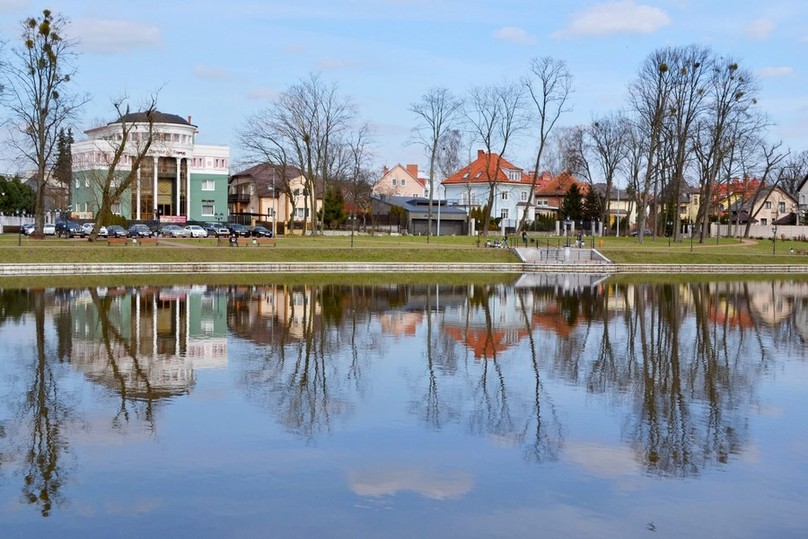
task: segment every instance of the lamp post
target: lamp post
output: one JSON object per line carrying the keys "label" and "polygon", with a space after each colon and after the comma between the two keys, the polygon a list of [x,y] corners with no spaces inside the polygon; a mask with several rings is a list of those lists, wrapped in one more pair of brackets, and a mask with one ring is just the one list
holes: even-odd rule
{"label": "lamp post", "polygon": [[595,236],[597,228],[596,227],[596,223],[599,224],[599,219],[597,219],[592,221],[592,248],[594,251],[595,247]]}
{"label": "lamp post", "polygon": [[777,225],[775,220],[775,224],[772,227],[773,234],[772,241],[773,241],[772,246],[772,254],[775,255],[776,253],[776,245]]}
{"label": "lamp post", "polygon": [[16,212],[19,217],[18,238],[18,247],[21,247],[22,224],[24,213],[21,209],[20,209],[16,210]]}
{"label": "lamp post", "polygon": [[692,254],[693,250],[693,235],[694,229],[693,222],[692,224],[689,217],[688,220],[688,226],[690,238],[690,251]]}
{"label": "lamp post", "polygon": [[565,247],[570,247],[570,239],[569,241],[572,222],[570,219],[565,219],[564,223],[565,229]]}
{"label": "lamp post", "polygon": [[673,230],[672,229],[672,225],[673,225],[672,221],[668,221],[667,224],[668,245],[670,248],[671,244],[671,238]]}

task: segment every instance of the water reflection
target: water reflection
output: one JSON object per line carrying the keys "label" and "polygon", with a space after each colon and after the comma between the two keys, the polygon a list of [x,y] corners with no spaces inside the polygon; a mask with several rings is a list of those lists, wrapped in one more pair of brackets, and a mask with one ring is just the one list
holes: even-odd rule
{"label": "water reflection", "polygon": [[[366,410],[372,395],[384,394],[391,417],[402,411],[426,432],[455,430],[519,452],[529,464],[556,462],[565,455],[569,462],[591,461],[593,451],[608,461],[607,451],[581,442],[567,448],[569,387],[579,388],[613,409],[624,446],[611,451],[621,456],[627,451],[647,474],[663,477],[694,477],[708,468],[723,466],[745,451],[750,439],[749,412],[758,404],[757,385],[781,355],[803,357],[808,331],[808,284],[788,281],[649,285],[613,284],[588,276],[525,276],[511,285],[291,285],[0,291],[0,329],[19,328],[17,340],[35,351],[18,357],[17,383],[3,400],[13,414],[0,416],[0,478],[13,473],[21,479],[22,498],[46,517],[65,500],[63,490],[76,466],[68,433],[85,420],[86,408],[78,405],[79,378],[102,390],[116,403],[104,411],[109,427],[123,438],[132,424],[154,436],[161,429],[160,407],[195,392],[200,369],[229,370],[249,403],[293,437],[311,445],[380,410]],[[474,478],[466,472],[417,469],[350,472],[350,489],[361,496],[381,496],[407,489],[435,499],[459,497],[473,489]]]}

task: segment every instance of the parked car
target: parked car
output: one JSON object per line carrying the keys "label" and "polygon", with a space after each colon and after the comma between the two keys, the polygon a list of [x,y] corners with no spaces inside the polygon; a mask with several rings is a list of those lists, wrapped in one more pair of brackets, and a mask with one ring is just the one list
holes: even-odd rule
{"label": "parked car", "polygon": [[43,227],[43,234],[46,235],[52,236],[56,234],[56,229],[54,224],[52,223],[45,223]]}
{"label": "parked car", "polygon": [[54,226],[55,234],[60,237],[65,237],[70,238],[78,236],[83,238],[85,234],[80,225],[72,221],[57,221]]}
{"label": "parked car", "polygon": [[227,227],[229,231],[228,234],[233,234],[244,237],[249,237],[250,233],[248,229],[243,225],[238,223],[228,223]]}
{"label": "parked car", "polygon": [[174,224],[168,224],[161,227],[161,235],[165,237],[171,237],[176,238],[185,236],[184,229],[178,225]]}
{"label": "parked car", "polygon": [[[83,223],[81,226],[82,231],[84,232],[84,236],[89,236],[92,232],[95,225],[94,223]],[[98,234],[99,237],[107,237],[108,233],[107,228],[102,225],[99,229]]]}
{"label": "parked car", "polygon": [[222,237],[228,236],[231,233],[228,227],[219,223],[208,222],[203,225],[203,228],[207,231],[209,236]]}
{"label": "parked car", "polygon": [[128,232],[129,237],[152,237],[152,231],[147,225],[143,224],[134,224],[129,227]]}
{"label": "parked car", "polygon": [[184,235],[187,237],[200,238],[204,238],[209,237],[207,233],[201,226],[197,225],[186,225],[183,229]]}
{"label": "parked car", "polygon": [[119,238],[128,236],[128,231],[119,225],[111,225],[107,227],[107,232],[109,237]]}
{"label": "parked car", "polygon": [[[644,237],[653,235],[651,230],[646,228],[645,230],[644,228]],[[638,230],[635,230],[630,233],[631,238],[632,237],[636,237],[637,236],[639,232]]]}
{"label": "parked car", "polygon": [[25,235],[29,235],[33,232],[35,228],[35,224],[33,223],[26,223],[22,225],[21,233]]}
{"label": "parked car", "polygon": [[252,228],[251,233],[253,237],[264,237],[271,238],[273,235],[272,231],[263,226],[259,225]]}

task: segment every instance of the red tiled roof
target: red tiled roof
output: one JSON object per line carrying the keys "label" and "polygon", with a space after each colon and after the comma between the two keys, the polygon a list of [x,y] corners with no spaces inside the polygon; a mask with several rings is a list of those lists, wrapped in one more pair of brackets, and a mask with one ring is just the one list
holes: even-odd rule
{"label": "red tiled roof", "polygon": [[[459,170],[441,183],[446,184],[488,183],[490,181],[498,183],[513,183],[530,184],[532,180],[531,176],[527,174],[519,167],[515,166],[505,159],[494,153],[488,154],[479,149],[477,159],[465,167]],[[510,179],[507,173],[508,170],[516,170],[520,172],[519,180],[514,180]]]}
{"label": "red tiled roof", "polygon": [[588,185],[575,179],[571,174],[564,172],[545,183],[543,187],[537,185],[536,194],[540,196],[558,196],[562,197],[566,195],[573,184],[577,184],[582,194],[586,194],[589,190]]}

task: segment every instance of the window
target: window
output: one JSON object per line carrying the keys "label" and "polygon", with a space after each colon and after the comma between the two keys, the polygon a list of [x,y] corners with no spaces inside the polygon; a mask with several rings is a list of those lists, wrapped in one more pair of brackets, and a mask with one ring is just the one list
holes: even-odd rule
{"label": "window", "polygon": [[89,187],[89,177],[87,176],[85,176],[84,181],[84,187]]}
{"label": "window", "polygon": [[74,186],[75,188],[79,188],[80,186],[80,181],[78,177],[77,176],[74,180]]}
{"label": "window", "polygon": [[299,219],[308,218],[309,214],[309,209],[307,208],[296,208],[295,213],[295,217]]}
{"label": "window", "polygon": [[215,189],[215,181],[213,180],[203,180],[202,183],[202,190],[205,191],[214,191]]}
{"label": "window", "polygon": [[506,208],[500,210],[500,217],[503,219],[508,219],[509,217],[509,210]]}
{"label": "window", "polygon": [[506,201],[509,199],[509,193],[506,191],[505,191],[501,193],[501,200]]}
{"label": "window", "polygon": [[521,200],[522,202],[526,202],[528,199],[528,193],[527,191],[523,191],[522,193],[521,191]]}
{"label": "window", "polygon": [[397,180],[396,178],[392,178],[391,183],[394,188],[397,184]]}
{"label": "window", "polygon": [[760,220],[760,224],[763,226],[767,226],[768,225],[768,221],[767,218],[761,218]]}
{"label": "window", "polygon": [[782,202],[778,202],[778,212],[781,213],[785,213],[786,209],[786,206],[784,201],[780,201]]}
{"label": "window", "polygon": [[513,181],[517,182],[521,180],[521,172],[518,170],[509,170],[508,173],[508,180]]}
{"label": "window", "polygon": [[215,214],[215,206],[212,204],[204,204],[203,202],[201,210],[201,215],[204,216],[209,217],[213,217]]}
{"label": "window", "polygon": [[[115,202],[117,203],[112,204],[111,209],[112,213],[116,215],[120,215],[121,213],[121,206],[119,202]],[[85,210],[86,212],[86,207]]]}
{"label": "window", "polygon": [[764,209],[770,210],[772,208],[772,204],[771,201],[766,201],[764,204]]}
{"label": "window", "polygon": [[401,179],[400,181],[400,185],[403,186],[404,186],[406,181],[405,179]]}

